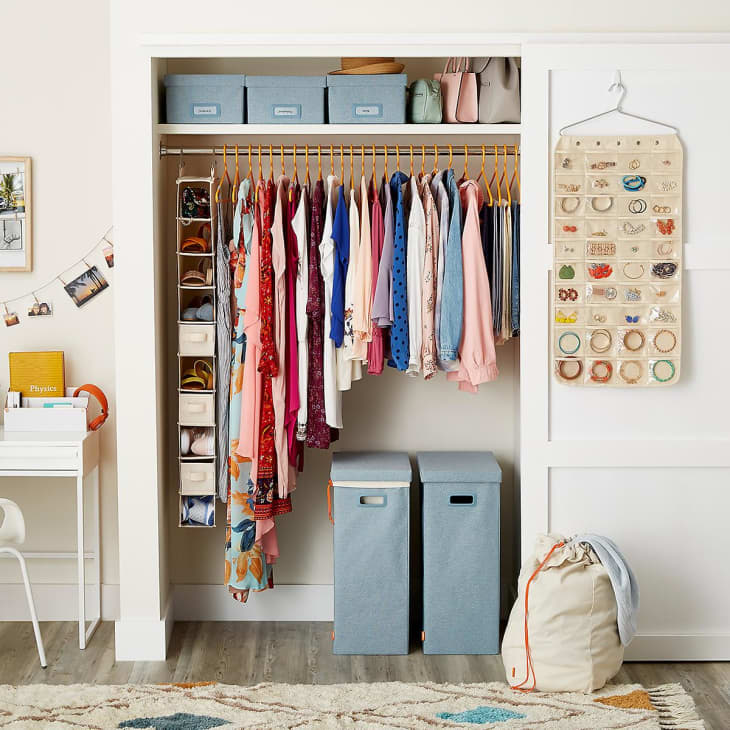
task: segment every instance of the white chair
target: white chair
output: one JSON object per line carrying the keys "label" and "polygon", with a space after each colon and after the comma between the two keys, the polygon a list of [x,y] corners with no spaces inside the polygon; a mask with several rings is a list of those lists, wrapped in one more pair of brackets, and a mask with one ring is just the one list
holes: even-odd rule
{"label": "white chair", "polygon": [[47,664],[43,644],[24,557],[16,548],[25,542],[25,523],[22,512],[16,503],[8,499],[0,498],[0,511],[5,515],[0,526],[0,553],[8,553],[16,557],[20,565],[40,660],[41,666],[45,668]]}

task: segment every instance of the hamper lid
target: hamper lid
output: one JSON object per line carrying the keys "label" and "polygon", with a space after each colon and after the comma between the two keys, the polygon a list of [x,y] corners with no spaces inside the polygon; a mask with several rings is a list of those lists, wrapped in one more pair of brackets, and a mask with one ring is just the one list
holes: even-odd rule
{"label": "hamper lid", "polygon": [[328,87],[361,87],[365,86],[370,87],[381,87],[385,86],[394,87],[405,87],[407,84],[407,74],[374,74],[370,75],[364,74],[328,75],[326,78]]}
{"label": "hamper lid", "polygon": [[166,88],[170,87],[185,86],[217,86],[240,87],[245,86],[245,75],[237,74],[169,74],[164,76],[164,84]]}
{"label": "hamper lid", "polygon": [[422,482],[459,483],[489,482],[500,482],[502,474],[501,470],[492,452],[487,451],[477,452],[439,451],[435,452],[417,452],[417,459],[420,477]]}
{"label": "hamper lid", "polygon": [[323,75],[313,75],[305,76],[285,75],[281,76],[269,75],[260,75],[252,76],[250,75],[246,77],[246,87],[251,88],[256,88],[260,87],[265,88],[322,88],[326,86],[326,77]]}
{"label": "hamper lid", "polygon": [[331,478],[333,482],[349,482],[353,481],[374,482],[405,482],[410,483],[412,475],[410,462],[407,454],[403,452],[339,452],[332,455]]}

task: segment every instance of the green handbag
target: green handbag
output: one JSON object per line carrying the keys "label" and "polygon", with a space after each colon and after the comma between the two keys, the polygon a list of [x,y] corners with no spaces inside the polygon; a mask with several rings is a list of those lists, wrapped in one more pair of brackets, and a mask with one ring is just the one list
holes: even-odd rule
{"label": "green handbag", "polygon": [[442,99],[440,82],[436,80],[418,79],[411,84],[409,88],[408,111],[408,122],[417,124],[428,123],[437,124],[442,122]]}

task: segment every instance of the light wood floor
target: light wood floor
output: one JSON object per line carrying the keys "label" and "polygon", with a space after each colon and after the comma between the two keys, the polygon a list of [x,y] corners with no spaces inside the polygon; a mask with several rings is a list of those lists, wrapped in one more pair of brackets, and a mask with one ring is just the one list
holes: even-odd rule
{"label": "light wood floor", "polygon": [[[195,622],[176,623],[166,662],[115,662],[113,623],[103,623],[84,652],[79,651],[77,641],[77,624],[69,622],[41,623],[49,666],[46,670],[40,669],[30,623],[0,623],[0,684],[57,683],[102,683],[106,684],[214,681],[244,685],[267,681],[289,683],[333,683],[391,681],[424,681],[466,683],[505,680],[499,656],[425,656],[415,647],[409,656],[370,657],[334,656],[331,651],[330,623],[293,623]],[[725,730],[730,727],[730,663],[626,663],[614,682],[640,683],[647,687],[678,681],[691,693],[709,730]]]}

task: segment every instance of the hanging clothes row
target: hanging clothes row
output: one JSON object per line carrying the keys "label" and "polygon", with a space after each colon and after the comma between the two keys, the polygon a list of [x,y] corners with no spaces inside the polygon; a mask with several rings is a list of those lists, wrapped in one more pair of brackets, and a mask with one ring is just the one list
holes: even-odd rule
{"label": "hanging clothes row", "polygon": [[[219,377],[228,418],[219,417],[219,453],[229,454],[219,481],[219,494],[227,499],[225,582],[235,599],[245,602],[250,592],[273,587],[273,566],[279,554],[275,518],[292,511],[291,495],[304,462],[303,447],[327,449],[343,429],[342,394],[366,374],[378,376],[387,365],[414,378],[432,379],[440,370],[463,391],[472,392],[498,377],[495,347],[519,332],[519,177],[516,147],[513,174],[508,176],[506,146],[501,159],[495,147],[493,175],[488,181],[483,147],[479,177],[470,179],[466,149],[461,177],[454,172],[452,147],[446,169],[439,169],[436,149],[432,171],[427,171],[422,147],[420,171],[415,169],[412,146],[409,175],[400,170],[400,151],[396,146],[396,170],[389,178],[387,148],[382,179],[377,186],[375,146],[368,177],[364,145],[359,148],[359,176],[356,171],[356,151],[339,146],[339,175],[334,147],[330,146],[330,174],[323,176],[321,150],[317,157],[316,179],[311,182],[307,147],[303,183],[298,178],[296,147],[290,179],[281,147],[281,173],[274,179],[273,152],[269,147],[269,177],[263,177],[260,146],[255,177],[249,148],[249,175],[240,180],[237,153],[235,177],[231,181],[226,167],[216,194],[218,209],[218,302],[231,301],[231,309],[218,315]],[[231,360],[222,356],[230,346]]]}

